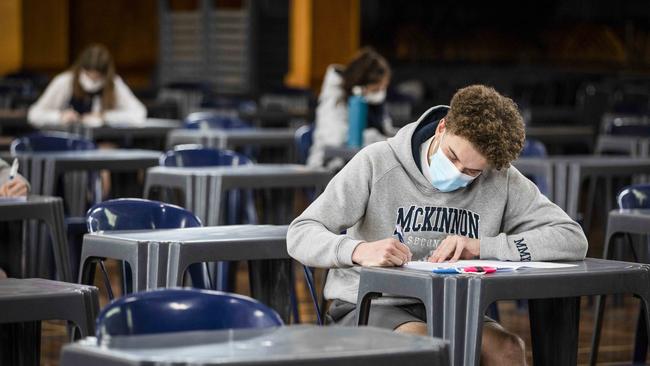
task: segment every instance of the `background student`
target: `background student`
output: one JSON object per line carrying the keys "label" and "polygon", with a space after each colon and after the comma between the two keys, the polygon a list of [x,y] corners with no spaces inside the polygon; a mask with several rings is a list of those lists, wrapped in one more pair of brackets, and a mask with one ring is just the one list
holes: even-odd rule
{"label": "background student", "polygon": [[347,65],[332,64],[327,68],[318,101],[313,142],[307,162],[311,166],[322,166],[324,162],[324,146],[342,146],[346,144],[348,137],[348,98],[355,93],[362,95],[368,104],[368,111],[367,128],[364,132],[365,144],[381,140],[396,133],[386,112],[383,104],[385,100],[387,88],[390,82],[391,72],[388,62],[380,55],[371,48],[363,48],[358,53]]}
{"label": "background student", "polygon": [[48,86],[37,102],[30,107],[28,114],[28,121],[36,127],[51,125],[63,125],[73,123],[83,123],[89,126],[96,126],[111,122],[131,124],[139,124],[144,123],[146,116],[146,108],[134,95],[130,89],[116,73],[113,59],[107,48],[98,44],[90,46],[83,51],[70,69],[56,76]]}

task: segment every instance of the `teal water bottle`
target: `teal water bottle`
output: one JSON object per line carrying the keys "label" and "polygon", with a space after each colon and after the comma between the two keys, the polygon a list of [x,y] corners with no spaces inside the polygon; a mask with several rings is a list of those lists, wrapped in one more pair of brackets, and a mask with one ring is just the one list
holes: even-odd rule
{"label": "teal water bottle", "polygon": [[348,98],[348,119],[349,123],[348,136],[348,146],[352,147],[361,148],[363,145],[363,133],[367,125],[368,105],[364,98],[360,95],[353,95]]}

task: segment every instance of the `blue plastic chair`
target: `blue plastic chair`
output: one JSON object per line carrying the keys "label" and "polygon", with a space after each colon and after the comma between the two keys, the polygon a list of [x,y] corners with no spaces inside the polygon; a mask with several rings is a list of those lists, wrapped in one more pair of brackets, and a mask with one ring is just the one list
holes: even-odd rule
{"label": "blue plastic chair", "polygon": [[314,129],[313,125],[304,125],[296,130],[294,140],[297,159],[300,164],[305,164],[307,160],[311,146],[313,142],[313,135]]}
{"label": "blue plastic chair", "polygon": [[194,112],[187,116],[184,121],[184,127],[187,129],[237,129],[252,128],[249,124],[238,118],[213,112]]}
{"label": "blue plastic chair", "polygon": [[38,132],[12,140],[11,149],[11,154],[30,152],[49,152],[87,150],[92,150],[96,149],[96,145],[92,142],[77,135],[61,132],[52,132],[42,133]]}
{"label": "blue plastic chair", "polygon": [[[95,205],[88,210],[86,222],[90,233],[102,231],[137,230],[154,229],[170,229],[196,227],[202,226],[200,219],[189,211],[178,206],[156,201],[134,198],[125,198],[106,201]],[[205,275],[207,271],[205,264],[195,264],[190,266],[189,271],[195,287],[210,288],[209,278]],[[124,288],[126,293],[131,292],[130,270],[127,266],[123,265]],[[109,298],[113,298],[111,287],[106,274],[105,276],[106,286],[109,292]]]}
{"label": "blue plastic chair", "polygon": [[[548,156],[547,151],[543,143],[537,140],[531,139],[526,139],[520,157],[539,157],[543,158]],[[542,194],[547,195],[549,194],[549,188],[546,180],[542,177],[536,176],[532,176],[534,177],[529,177],[537,186]]]}
{"label": "blue plastic chair", "polygon": [[136,293],[121,298],[109,304],[102,310],[97,319],[96,335],[98,344],[102,345],[102,340],[106,337],[206,330],[217,330],[251,328],[266,328],[283,326],[282,320],[274,310],[251,298],[240,295],[215,291],[191,289],[160,289]]}
{"label": "blue plastic chair", "polygon": [[627,120],[624,118],[613,118],[607,121],[605,127],[605,133],[610,135],[621,136],[628,136],[645,137],[650,136],[650,124],[644,121],[640,118],[636,118],[632,117]]}

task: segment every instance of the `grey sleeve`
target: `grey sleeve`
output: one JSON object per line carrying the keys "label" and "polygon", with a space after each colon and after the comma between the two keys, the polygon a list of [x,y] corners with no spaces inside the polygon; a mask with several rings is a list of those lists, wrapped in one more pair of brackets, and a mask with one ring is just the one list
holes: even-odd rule
{"label": "grey sleeve", "polygon": [[581,226],[573,220],[561,209],[542,195],[535,185],[514,168],[510,168],[508,174],[508,191],[506,207],[502,223],[502,233],[495,237],[485,237],[480,239],[480,258],[495,258],[500,260],[521,261],[570,260],[581,260],[585,258],[588,246],[587,240]]}
{"label": "grey sleeve", "polygon": [[355,156],[330,182],[322,194],[299,216],[290,225],[287,236],[287,245],[289,254],[294,258],[305,265],[324,268],[345,267],[353,266],[352,253],[361,240],[356,240],[346,235],[340,235],[341,231],[351,227],[364,216],[372,183],[372,170],[370,160],[364,149]]}

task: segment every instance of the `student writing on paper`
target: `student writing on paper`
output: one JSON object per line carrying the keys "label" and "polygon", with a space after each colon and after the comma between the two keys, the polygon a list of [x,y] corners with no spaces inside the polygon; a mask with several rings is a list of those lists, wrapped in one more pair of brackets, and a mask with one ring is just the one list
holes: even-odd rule
{"label": "student writing on paper", "polygon": [[[535,185],[509,164],[521,153],[525,138],[523,121],[515,103],[488,86],[474,85],[456,91],[449,106],[432,107],[416,121],[402,128],[395,137],[368,146],[359,152],[331,181],[325,190],[290,226],[287,238],[288,251],[292,257],[309,266],[330,268],[325,289],[325,298],[333,300],[328,312],[328,321],[345,325],[354,325],[360,266],[400,266],[412,259],[422,259],[430,253],[430,244],[441,239],[430,260],[473,258],[519,261],[578,260],[585,258],[588,243],[580,226],[558,207],[541,194]],[[382,298],[371,308],[370,325],[411,333],[426,334],[426,321],[422,304],[409,298]],[[525,363],[524,345],[521,339],[487,318],[482,336],[481,359],[485,365],[521,365]],[[404,243],[400,243],[393,235],[397,223],[404,229]]]}
{"label": "student writing on paper", "polygon": [[28,114],[28,121],[37,128],[49,125],[64,125],[74,123],[82,123],[88,126],[99,126],[103,124],[112,122],[139,125],[145,122],[146,112],[145,106],[135,97],[130,89],[116,73],[112,56],[103,45],[92,45],[84,50],[71,68],[55,77],[35,104],[30,107]]}

